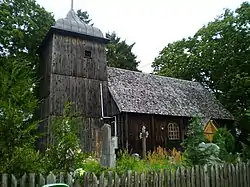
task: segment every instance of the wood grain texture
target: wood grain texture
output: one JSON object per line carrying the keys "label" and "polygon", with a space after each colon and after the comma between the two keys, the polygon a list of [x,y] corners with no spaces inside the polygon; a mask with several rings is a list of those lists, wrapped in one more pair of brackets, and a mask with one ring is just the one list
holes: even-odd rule
{"label": "wood grain texture", "polygon": [[[45,150],[47,144],[53,142],[53,138],[51,134],[51,121],[54,116],[59,116],[63,115],[64,105],[67,102],[73,102],[72,112],[74,112],[77,118],[81,118],[79,125],[79,135],[81,143],[81,147],[86,151],[95,151],[98,146],[98,137],[97,135],[100,127],[102,126],[101,113],[100,82],[103,86],[103,96],[105,109],[105,114],[107,114],[108,93],[107,76],[107,65],[105,53],[105,45],[92,41],[83,40],[83,39],[66,36],[54,33],[50,40],[48,40],[40,54],[41,60],[39,68],[39,74],[41,78],[39,89],[39,97],[41,101],[38,113],[42,121],[39,128],[40,131],[45,133],[45,137],[39,141],[40,146],[38,147]],[[85,57],[85,50],[91,51],[91,58]]]}
{"label": "wood grain texture", "polygon": [[[55,34],[53,38],[53,54],[52,73],[57,74],[86,78],[100,80],[107,80],[107,66],[105,50],[105,44],[99,44],[96,42],[88,41],[76,38],[73,38],[56,34]],[[91,51],[92,57],[87,59],[84,55],[86,50]]]}
{"label": "wood grain texture", "polygon": [[[232,173],[232,181],[235,181],[236,173],[237,172],[240,174],[246,172],[246,168],[250,166],[246,163],[240,163],[240,167],[233,165],[224,164],[219,167],[208,167],[204,166],[200,167],[198,166],[190,168],[184,168],[172,169],[161,171],[162,170],[154,171],[149,171],[141,173],[129,171],[124,173],[120,175],[112,171],[105,174],[104,172],[97,176],[92,173],[86,173],[82,176],[82,180],[73,180],[73,176],[68,173],[61,173],[55,174],[51,173],[47,176],[40,174],[27,174],[19,178],[12,174],[1,174],[2,181],[0,181],[1,187],[7,187],[11,186],[16,187],[31,187],[42,186],[46,184],[51,184],[56,182],[65,183],[72,187],[119,187],[117,186],[126,187],[164,187],[187,187],[185,186],[200,187],[201,185],[201,181],[204,180],[204,186],[214,186],[219,187],[228,186],[241,187],[250,186],[249,180],[245,178],[243,180],[239,180],[237,184],[229,184],[225,183],[225,176],[230,176],[228,175],[220,174],[217,176],[216,172],[224,170],[224,173]],[[208,180],[206,178],[208,177],[208,173],[212,174],[212,173],[216,174]],[[200,173],[204,173],[204,177],[201,176]],[[186,176],[191,176],[191,181],[190,178]],[[223,170],[219,169],[223,167]],[[231,169],[227,169],[231,167]],[[239,169],[232,169],[237,168]]]}

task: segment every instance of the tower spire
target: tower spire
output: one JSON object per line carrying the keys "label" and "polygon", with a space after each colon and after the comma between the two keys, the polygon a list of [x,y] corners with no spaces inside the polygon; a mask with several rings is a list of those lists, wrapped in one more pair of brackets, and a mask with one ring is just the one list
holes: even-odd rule
{"label": "tower spire", "polygon": [[73,10],[73,5],[74,1],[72,0],[71,1],[71,10]]}

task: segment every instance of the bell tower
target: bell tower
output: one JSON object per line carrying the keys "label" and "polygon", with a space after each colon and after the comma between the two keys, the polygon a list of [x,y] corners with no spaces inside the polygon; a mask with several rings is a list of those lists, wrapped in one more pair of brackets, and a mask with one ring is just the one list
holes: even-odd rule
{"label": "bell tower", "polygon": [[86,24],[78,17],[73,9],[73,0],[72,0],[71,9],[65,18],[57,20],[55,24],[51,27],[39,49],[40,61],[39,71],[40,79],[39,96],[42,102],[39,111],[39,115],[42,121],[39,129],[46,134],[39,144],[41,149],[45,149],[47,144],[52,141],[51,128],[51,121],[54,116],[59,116],[63,114],[64,104],[67,102],[73,102],[74,106],[73,110],[77,113],[77,117],[81,119],[80,130],[80,138],[82,149],[89,152],[96,151],[98,144],[98,132],[102,124],[102,115],[101,101],[100,97],[101,93],[100,85],[102,85],[102,91],[104,106],[106,105],[108,88],[107,87],[107,64],[105,50],[106,45],[109,40],[104,37],[102,32],[96,28]]}

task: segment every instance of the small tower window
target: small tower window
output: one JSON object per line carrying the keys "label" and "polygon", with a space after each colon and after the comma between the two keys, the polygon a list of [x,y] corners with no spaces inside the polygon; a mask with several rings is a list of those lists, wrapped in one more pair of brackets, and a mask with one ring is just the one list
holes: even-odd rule
{"label": "small tower window", "polygon": [[85,50],[85,52],[84,57],[87,58],[92,58],[92,54],[90,50]]}
{"label": "small tower window", "polygon": [[179,140],[180,138],[180,134],[179,125],[176,123],[169,123],[168,126],[168,136],[169,140]]}

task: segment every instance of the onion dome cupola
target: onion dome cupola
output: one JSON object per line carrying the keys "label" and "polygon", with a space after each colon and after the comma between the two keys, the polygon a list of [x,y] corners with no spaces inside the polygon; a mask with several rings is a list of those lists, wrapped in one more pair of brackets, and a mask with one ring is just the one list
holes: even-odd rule
{"label": "onion dome cupola", "polygon": [[68,13],[66,17],[67,18],[58,19],[55,24],[52,28],[70,32],[78,34],[96,38],[100,38],[106,39],[103,34],[101,30],[97,28],[87,24],[79,18],[73,9],[71,9]]}

